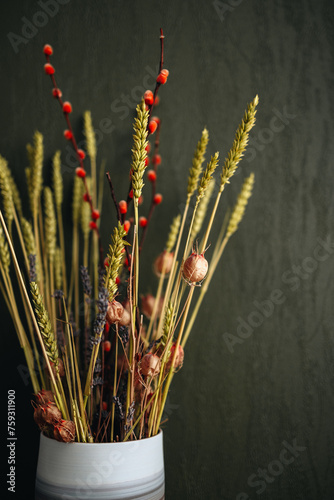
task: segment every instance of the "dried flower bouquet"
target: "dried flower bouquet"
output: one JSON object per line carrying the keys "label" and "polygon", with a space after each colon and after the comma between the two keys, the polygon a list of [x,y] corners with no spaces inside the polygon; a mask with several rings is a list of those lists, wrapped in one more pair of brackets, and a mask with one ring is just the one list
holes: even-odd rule
{"label": "dried flower bouquet", "polygon": [[[67,126],[63,136],[73,145],[78,163],[74,180],[72,210],[72,252],[70,274],[66,260],[65,244],[71,235],[63,235],[63,186],[60,151],[53,156],[53,187],[43,186],[43,136],[37,131],[32,144],[27,146],[29,166],[26,170],[30,213],[24,213],[18,189],[5,159],[0,156],[0,183],[3,209],[0,213],[0,286],[26,359],[36,400],[33,404],[35,421],[46,435],[65,442],[111,442],[145,438],[158,434],[169,389],[175,373],[182,367],[185,347],[201,304],[227,243],[238,227],[252,192],[254,174],[245,179],[235,207],[226,217],[209,262],[205,254],[222,192],[235,172],[247,145],[250,131],[255,122],[257,96],[248,106],[223,165],[218,183],[212,178],[218,166],[219,154],[215,153],[204,168],[204,158],[209,138],[205,128],[196,147],[189,174],[185,207],[182,214],[176,215],[171,224],[165,247],[153,264],[158,280],[156,296],[145,295],[140,302],[140,257],[152,216],[163,195],[156,192],[157,171],[162,159],[159,153],[160,119],[152,116],[153,108],[157,105],[159,88],[166,83],[169,72],[164,68],[163,53],[164,36],[161,30],[160,67],[154,91],[147,90],[137,107],[134,128],[129,190],[125,199],[119,202],[108,172],[106,176],[118,222],[111,235],[111,241],[106,256],[101,244],[100,229],[104,177],[97,182],[97,149],[90,111],[84,114],[86,153],[78,147],[70,119],[72,107],[69,101],[63,101],[55,76],[55,70],[50,61],[54,50],[49,44],[43,48],[46,58],[45,73],[51,77],[53,98],[60,104]],[[151,185],[151,200],[147,217],[140,215],[145,176]],[[13,269],[19,284],[19,293],[14,293]],[[209,201],[214,198],[214,204],[206,222]],[[185,232],[185,223],[192,210],[189,230]],[[155,138],[153,147],[149,141],[154,134]],[[90,176],[86,171],[90,163]]]}

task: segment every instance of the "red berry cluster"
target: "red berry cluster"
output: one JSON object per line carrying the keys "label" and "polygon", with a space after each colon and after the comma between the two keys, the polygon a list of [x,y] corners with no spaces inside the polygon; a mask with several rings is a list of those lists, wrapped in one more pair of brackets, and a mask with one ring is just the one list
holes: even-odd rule
{"label": "red berry cluster", "polygon": [[53,84],[52,94],[54,98],[58,100],[63,112],[68,128],[64,130],[64,135],[65,139],[71,142],[76,153],[79,165],[76,169],[76,175],[84,181],[85,191],[83,198],[90,206],[92,219],[90,223],[90,228],[99,234],[98,226],[96,222],[100,215],[98,210],[94,209],[91,196],[90,196],[86,180],[86,171],[83,162],[87,154],[83,150],[78,148],[69,117],[72,112],[72,106],[70,102],[66,101],[62,101],[62,91],[58,88],[54,74],[55,74],[55,69],[50,62],[50,57],[53,53],[53,49],[50,44],[46,44],[43,49],[44,54],[47,62],[44,66],[45,73],[50,76]]}

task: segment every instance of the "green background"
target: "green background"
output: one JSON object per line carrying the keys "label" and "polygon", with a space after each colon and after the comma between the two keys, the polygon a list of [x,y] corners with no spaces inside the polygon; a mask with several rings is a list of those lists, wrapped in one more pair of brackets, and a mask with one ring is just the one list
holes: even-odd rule
{"label": "green background", "polygon": [[[27,165],[25,146],[37,128],[45,135],[45,177],[48,182],[53,151],[61,148],[66,182],[66,228],[70,228],[70,186],[73,173],[68,163],[62,114],[50,94],[50,82],[43,72],[43,44],[49,42],[54,48],[53,61],[61,90],[74,107],[72,120],[77,136],[81,139],[83,110],[91,109],[95,127],[101,130],[104,118],[114,130],[100,135],[99,162],[105,157],[120,200],[128,187],[133,109],[148,81],[151,89],[159,58],[159,27],[165,32],[165,66],[170,72],[168,83],[160,91],[161,103],[157,112],[162,119],[161,142],[162,165],[159,169],[158,188],[165,198],[156,212],[143,255],[141,292],[154,291],[156,284],[152,271],[152,260],[163,248],[171,218],[182,210],[186,193],[186,178],[196,143],[204,126],[208,127],[211,139],[206,157],[218,150],[224,160],[247,103],[260,94],[256,128],[252,131],[250,148],[223,197],[207,254],[209,259],[227,207],[233,206],[245,175],[255,172],[255,188],[244,221],[227,248],[186,349],[184,367],[174,380],[167,406],[168,424],[164,432],[167,499],[211,499],[330,500],[334,498],[333,365],[334,353],[333,318],[333,173],[334,7],[330,0],[270,0],[184,1],[63,1],[53,16],[48,15],[46,24],[32,31],[24,31],[28,22],[43,24],[37,13],[42,10],[38,2],[14,0],[1,6],[0,27],[1,73],[0,153],[7,158],[23,194],[26,188],[24,170]],[[5,304],[1,300],[3,414],[8,388],[17,393],[17,498],[32,498],[38,447],[38,432],[32,418],[30,385],[26,386],[17,369],[24,363]],[[106,244],[116,218],[106,190],[103,237]],[[13,44],[7,34],[25,36],[25,42]],[[299,452],[282,452],[288,446],[297,445]],[[256,477],[266,473],[267,480]],[[284,457],[294,460],[284,464]]]}

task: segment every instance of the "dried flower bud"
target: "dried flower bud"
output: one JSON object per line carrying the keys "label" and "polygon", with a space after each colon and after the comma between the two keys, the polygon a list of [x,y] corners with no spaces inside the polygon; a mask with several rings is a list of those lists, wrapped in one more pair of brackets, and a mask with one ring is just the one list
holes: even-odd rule
{"label": "dried flower bud", "polygon": [[120,325],[123,326],[128,326],[130,324],[131,318],[129,311],[125,308],[124,308],[122,316],[120,321],[119,322]]}
{"label": "dried flower bud", "polygon": [[154,271],[157,276],[160,277],[164,268],[164,273],[167,275],[171,270],[174,256],[173,252],[168,252],[165,250],[157,257],[154,263]]}
{"label": "dried flower bud", "polygon": [[[141,311],[147,318],[151,318],[153,311],[156,299],[153,295],[149,294],[146,294],[148,295],[142,297],[141,304]],[[164,299],[161,296],[157,309],[157,317],[159,317],[161,313]]]}
{"label": "dried flower bud", "polygon": [[53,54],[53,49],[51,45],[47,44],[45,44],[43,48],[43,52],[44,54],[49,56]]}
{"label": "dried flower bud", "polygon": [[45,423],[44,419],[42,417],[42,411],[41,406],[37,406],[34,410],[34,415],[33,415],[35,423],[39,426],[40,429],[44,428],[46,424]]}
{"label": "dried flower bud", "polygon": [[[174,362],[173,366],[174,370],[178,370],[178,369],[182,368],[183,363],[184,359],[184,352],[183,347],[179,344],[177,353]],[[170,354],[169,358],[166,364],[166,370],[169,371],[170,369],[175,350],[177,344],[173,343]]]}
{"label": "dried flower bud", "polygon": [[145,90],[144,96],[145,104],[148,105],[152,105],[154,100],[153,94],[151,90],[147,90],[146,92]]}
{"label": "dried flower bud", "polygon": [[50,401],[53,402],[55,401],[54,398],[53,394],[51,390],[42,389],[35,395],[37,403],[46,403]]}
{"label": "dried flower bud", "polygon": [[122,318],[124,310],[124,308],[121,303],[115,300],[112,300],[114,301],[108,303],[108,306],[106,318],[107,322],[111,324],[114,323],[119,323]]}
{"label": "dried flower bud", "polygon": [[43,421],[47,424],[53,424],[60,420],[62,417],[61,411],[58,408],[55,403],[51,402],[49,402],[41,406],[41,417]]}
{"label": "dried flower bud", "polygon": [[156,81],[161,84],[165,84],[167,80],[169,73],[170,72],[166,69],[162,69],[157,78]]}
{"label": "dried flower bud", "polygon": [[206,276],[208,269],[208,262],[202,254],[198,254],[194,252],[187,258],[183,265],[182,274],[185,281],[189,283],[197,283],[202,281]]}
{"label": "dried flower bud", "polygon": [[142,358],[140,366],[141,370],[141,372],[144,376],[148,376],[153,377],[159,374],[161,366],[161,362],[159,357],[157,355],[150,353],[148,353]]}
{"label": "dried flower bud", "polygon": [[70,442],[74,441],[75,437],[75,425],[73,421],[67,420],[60,420],[54,428],[54,438],[59,441],[64,442]]}
{"label": "dried flower bud", "polygon": [[44,70],[47,76],[48,75],[53,75],[55,73],[55,69],[54,68],[50,63],[46,63],[44,66]]}

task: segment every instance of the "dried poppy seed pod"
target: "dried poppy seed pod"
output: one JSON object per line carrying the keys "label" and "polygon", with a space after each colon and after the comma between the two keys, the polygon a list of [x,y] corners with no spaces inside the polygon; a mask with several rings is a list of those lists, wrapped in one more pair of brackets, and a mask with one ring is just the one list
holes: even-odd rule
{"label": "dried poppy seed pod", "polygon": [[[149,294],[146,294],[148,295],[142,297],[141,304],[141,312],[149,319],[151,318],[153,311],[156,299],[153,295]],[[163,304],[163,298],[160,298],[157,309],[157,314],[158,318],[160,316]]]}
{"label": "dried poppy seed pod", "polygon": [[58,408],[55,403],[49,402],[41,406],[41,416],[43,420],[46,424],[53,424],[60,420],[62,417],[61,411]]}
{"label": "dried poppy seed pod", "polygon": [[54,430],[54,438],[59,441],[64,442],[70,442],[74,441],[75,437],[75,425],[73,421],[67,420],[61,420],[55,425]]}
{"label": "dried poppy seed pod", "polygon": [[130,324],[131,318],[129,311],[125,308],[124,308],[122,316],[119,322],[121,326],[128,326]]}
{"label": "dried poppy seed pod", "polygon": [[169,252],[165,250],[155,259],[154,266],[154,271],[157,276],[160,277],[164,268],[164,273],[167,275],[171,270],[174,256],[173,252]]}
{"label": "dried poppy seed pod", "polygon": [[145,376],[148,376],[153,377],[159,374],[161,366],[161,362],[159,357],[157,355],[150,353],[148,353],[142,358],[140,366],[142,374]]}
{"label": "dried poppy seed pod", "polygon": [[[184,359],[184,352],[183,348],[180,344],[178,347],[177,354],[176,354],[173,366],[174,370],[178,370],[182,368],[183,363]],[[171,366],[175,351],[176,345],[177,344],[173,343],[170,354],[169,358],[166,364],[166,370],[169,371]]]}
{"label": "dried poppy seed pod", "polygon": [[108,307],[106,317],[107,322],[111,324],[120,322],[121,319],[124,311],[124,306],[123,308],[122,304],[115,300],[112,300],[114,301],[108,303]]}
{"label": "dried poppy seed pod", "polygon": [[46,425],[44,420],[42,416],[42,410],[41,406],[37,406],[34,410],[34,414],[33,416],[35,423],[40,427],[38,428],[43,429],[45,426]]}
{"label": "dried poppy seed pod", "polygon": [[192,284],[200,282],[205,278],[208,270],[208,263],[203,254],[198,254],[194,252],[186,259],[183,265],[182,271],[182,275],[185,281]]}
{"label": "dried poppy seed pod", "polygon": [[55,403],[54,396],[51,390],[41,389],[35,396],[38,403],[46,403],[50,401]]}

